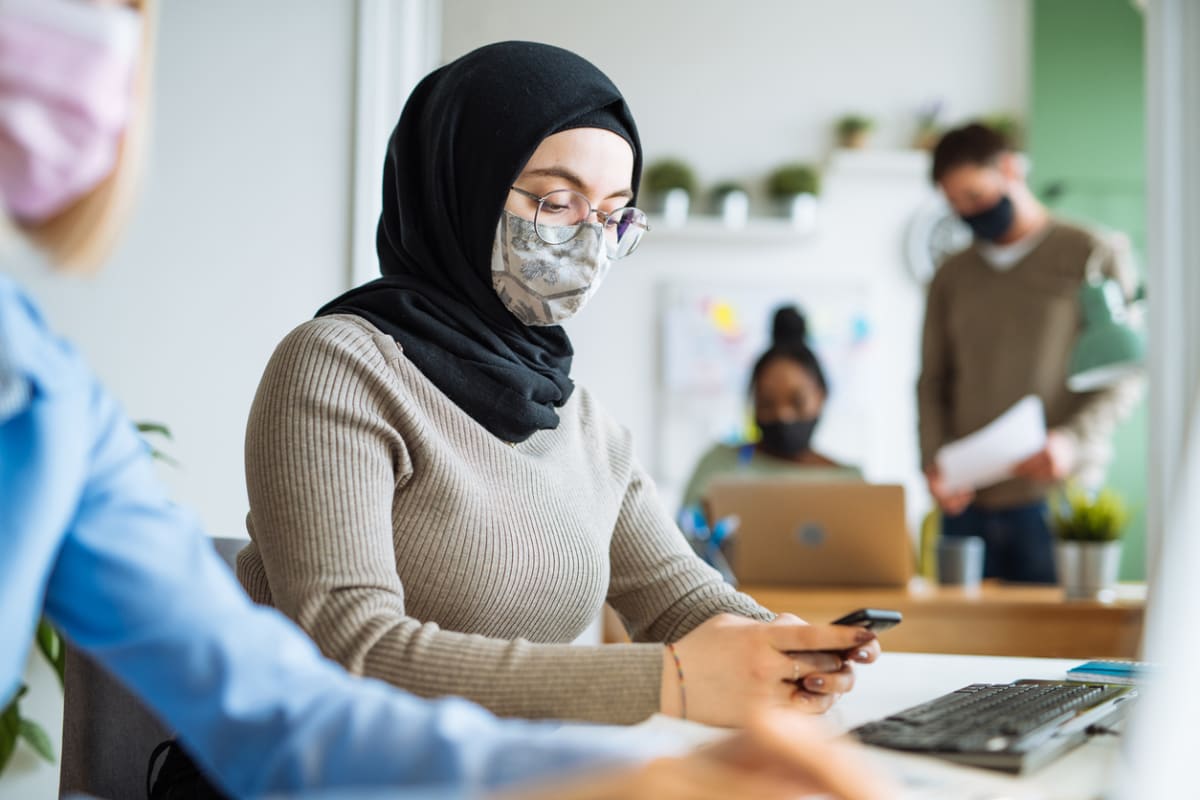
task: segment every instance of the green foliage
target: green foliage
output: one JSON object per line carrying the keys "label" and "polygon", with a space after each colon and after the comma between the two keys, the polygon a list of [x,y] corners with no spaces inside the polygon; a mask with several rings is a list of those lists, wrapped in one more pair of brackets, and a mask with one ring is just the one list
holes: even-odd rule
{"label": "green foliage", "polygon": [[20,737],[39,755],[47,762],[53,764],[56,760],[53,745],[46,731],[38,723],[23,717],[20,722],[19,733]]}
{"label": "green foliage", "polygon": [[984,125],[1004,137],[1009,148],[1019,151],[1023,146],[1023,128],[1019,118],[1012,114],[1004,113],[995,113],[984,117],[979,121]]}
{"label": "green foliage", "polygon": [[1059,538],[1064,541],[1089,542],[1112,542],[1121,538],[1129,518],[1128,508],[1116,492],[1107,488],[1101,491],[1093,498],[1077,486],[1070,483],[1065,489],[1054,510],[1054,526]]}
{"label": "green foliage", "polygon": [[15,749],[20,733],[20,726],[21,718],[19,710],[19,701],[27,692],[27,687],[22,685],[7,707],[0,714],[0,774],[5,769]]}
{"label": "green foliage", "polygon": [[55,629],[43,619],[39,623],[36,634],[36,642],[40,651],[55,671],[61,687],[65,687],[65,648],[61,638]]}
{"label": "green foliage", "polygon": [[723,181],[714,185],[710,191],[712,198],[719,202],[724,196],[737,191],[745,192],[746,190],[743,185],[735,181]]}
{"label": "green foliage", "polygon": [[767,186],[768,192],[775,199],[785,199],[801,194],[810,194],[817,195],[820,191],[820,174],[813,166],[801,163],[784,164],[772,172],[768,178]]}
{"label": "green foliage", "polygon": [[868,132],[874,128],[874,121],[870,118],[864,115],[858,114],[848,114],[838,119],[836,126],[836,130],[839,137],[844,139],[852,136],[856,134]]}
{"label": "green foliage", "polygon": [[52,742],[44,729],[39,724],[22,716],[20,710],[20,701],[28,693],[28,686],[22,685],[15,696],[0,714],[0,776],[4,772],[14,753],[19,741],[23,741],[48,763],[54,763],[56,759]]}
{"label": "green foliage", "polygon": [[179,467],[178,462],[153,445],[151,437],[156,436],[164,438],[170,441],[174,439],[169,428],[161,423],[141,421],[135,424],[136,428],[146,441],[149,447],[152,458],[163,462],[173,467]]}
{"label": "green foliage", "polygon": [[674,189],[684,189],[690,194],[694,194],[696,183],[695,174],[689,165],[682,160],[669,158],[658,161],[648,166],[645,170],[643,176],[643,184],[648,193],[660,195]]}

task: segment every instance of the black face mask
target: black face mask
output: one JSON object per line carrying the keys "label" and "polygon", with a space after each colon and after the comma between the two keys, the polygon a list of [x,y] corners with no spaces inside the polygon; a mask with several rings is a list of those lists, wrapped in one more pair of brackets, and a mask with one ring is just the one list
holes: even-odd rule
{"label": "black face mask", "polygon": [[814,432],[820,417],[784,422],[758,422],[762,435],[760,445],[767,452],[773,455],[784,457],[792,457],[808,450]]}
{"label": "black face mask", "polygon": [[975,214],[960,217],[969,226],[976,237],[992,241],[996,240],[1004,236],[1012,227],[1015,215],[1015,210],[1010,197],[1005,195],[991,207]]}

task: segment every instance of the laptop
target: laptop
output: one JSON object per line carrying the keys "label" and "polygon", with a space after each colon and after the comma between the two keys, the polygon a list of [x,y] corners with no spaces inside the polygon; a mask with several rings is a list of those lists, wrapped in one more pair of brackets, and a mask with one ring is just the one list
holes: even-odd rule
{"label": "laptop", "polygon": [[904,587],[912,576],[913,546],[907,529],[903,486],[876,485],[855,481],[816,482],[810,479],[783,476],[761,477],[722,476],[713,480],[705,495],[712,518],[737,517],[738,527],[730,545],[730,563],[739,582],[748,585]]}

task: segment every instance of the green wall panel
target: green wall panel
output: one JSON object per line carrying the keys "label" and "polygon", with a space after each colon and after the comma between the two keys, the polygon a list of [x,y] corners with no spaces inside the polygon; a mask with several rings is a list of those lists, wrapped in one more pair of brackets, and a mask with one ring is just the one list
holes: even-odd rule
{"label": "green wall panel", "polygon": [[[1040,194],[1053,185],[1059,190],[1047,200],[1055,212],[1067,218],[1127,232],[1139,256],[1145,252],[1143,21],[1130,0],[1034,0],[1031,111],[1026,142],[1032,164],[1031,185]],[[1122,579],[1141,579],[1145,577],[1146,416],[1144,404],[1119,427],[1114,442],[1115,455],[1107,483],[1123,495],[1133,512],[1123,557]]]}

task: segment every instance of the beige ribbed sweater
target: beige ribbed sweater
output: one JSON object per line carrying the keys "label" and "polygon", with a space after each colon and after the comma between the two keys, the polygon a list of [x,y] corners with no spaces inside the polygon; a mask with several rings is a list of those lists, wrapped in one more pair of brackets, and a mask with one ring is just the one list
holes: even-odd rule
{"label": "beige ribbed sweater", "polygon": [[360,318],[340,315],[309,321],[284,338],[266,370],[251,412],[245,447],[251,543],[238,558],[238,576],[255,601],[273,605],[301,624],[326,654],[354,672],[382,679],[423,696],[462,695],[504,715],[631,723],[659,710],[662,646],[655,644],[580,646],[569,644],[595,619],[606,598],[622,617],[636,642],[671,642],[722,611],[768,620],[771,614],[731,588],[693,554],[658,499],[653,484],[633,456],[630,438],[580,386],[560,412],[561,424],[513,447],[497,439],[458,408],[404,357],[397,343]]}

